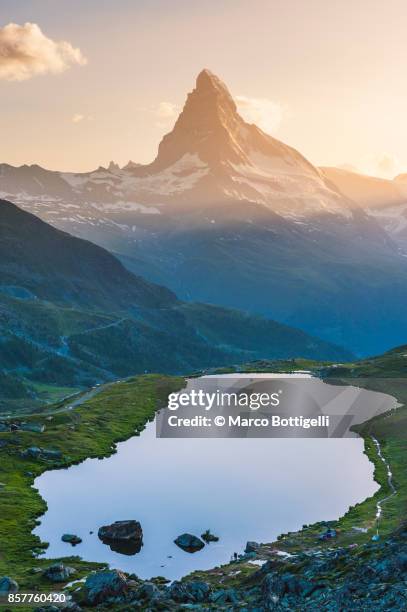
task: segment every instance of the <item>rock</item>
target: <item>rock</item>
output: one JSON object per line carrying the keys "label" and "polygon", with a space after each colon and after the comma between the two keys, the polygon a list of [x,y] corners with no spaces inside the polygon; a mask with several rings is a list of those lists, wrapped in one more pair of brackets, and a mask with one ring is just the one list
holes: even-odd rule
{"label": "rock", "polygon": [[257,552],[260,547],[260,544],[254,541],[248,541],[246,544],[245,551],[243,552],[248,553]]}
{"label": "rock", "polygon": [[397,569],[398,569],[403,572],[407,571],[407,550],[406,552],[402,552],[396,555],[394,562]]}
{"label": "rock", "polygon": [[273,610],[278,602],[286,595],[301,597],[308,596],[321,586],[320,585],[312,583],[293,574],[287,573],[282,575],[273,572],[266,575],[262,585],[262,592],[263,602],[267,610]]}
{"label": "rock", "polygon": [[207,543],[213,542],[217,542],[219,541],[219,537],[211,533],[209,529],[207,529],[202,535],[201,533],[201,538]]}
{"label": "rock", "polygon": [[114,551],[119,552],[123,554],[132,555],[140,552],[143,542],[143,534],[141,526],[139,522],[134,520],[127,520],[123,521],[117,521],[109,525],[100,527],[98,531],[98,537]]}
{"label": "rock", "polygon": [[163,594],[160,590],[154,583],[150,582],[145,582],[140,588],[137,592],[137,598],[142,600],[153,601],[163,598]]}
{"label": "rock", "polygon": [[40,457],[42,452],[41,448],[34,446],[28,448],[21,452],[21,457],[31,459],[36,459]]}
{"label": "rock", "polygon": [[85,599],[88,604],[92,606],[99,604],[110,598],[122,595],[127,591],[127,581],[125,575],[121,572],[117,570],[111,570],[94,573],[88,576],[85,583]]}
{"label": "rock", "polygon": [[257,555],[257,553],[255,552],[250,552],[242,555],[238,555],[238,558],[239,562],[244,562],[256,559]]}
{"label": "rock", "polygon": [[0,594],[10,593],[14,593],[18,591],[19,587],[17,582],[7,576],[3,576],[5,577],[0,578]]}
{"label": "rock", "polygon": [[218,606],[223,606],[229,604],[238,604],[239,598],[235,589],[231,588],[229,589],[224,589],[216,591],[212,594],[210,599],[212,603],[214,603]]}
{"label": "rock", "polygon": [[66,566],[62,563],[57,563],[50,566],[43,571],[43,576],[52,582],[63,582],[68,581],[71,576],[77,572],[73,567]]}
{"label": "rock", "polygon": [[199,603],[208,601],[211,592],[211,588],[209,584],[203,581],[175,581],[170,586],[167,591],[169,597],[178,603]]}
{"label": "rock", "polygon": [[58,460],[62,459],[62,452],[58,450],[46,449],[42,449],[42,454],[43,458],[51,460]]}
{"label": "rock", "polygon": [[20,430],[25,431],[37,433],[42,433],[46,430],[44,425],[40,423],[29,422],[27,423],[22,423],[20,426]]}
{"label": "rock", "polygon": [[337,534],[336,530],[332,528],[327,528],[326,531],[319,535],[318,539],[322,541],[323,541],[335,538],[337,535]]}
{"label": "rock", "polygon": [[74,534],[63,534],[61,538],[62,541],[68,543],[72,544],[74,546],[81,543],[82,541],[82,539],[78,536]]}
{"label": "rock", "polygon": [[205,546],[204,542],[197,537],[188,533],[184,533],[176,538],[174,541],[175,544],[182,549],[187,552],[192,553],[196,552],[200,550]]}

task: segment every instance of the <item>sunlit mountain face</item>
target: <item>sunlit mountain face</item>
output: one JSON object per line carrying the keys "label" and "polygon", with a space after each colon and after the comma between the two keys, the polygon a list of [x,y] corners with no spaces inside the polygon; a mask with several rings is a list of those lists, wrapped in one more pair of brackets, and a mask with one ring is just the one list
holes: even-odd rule
{"label": "sunlit mountain face", "polygon": [[0,164],[0,194],[55,226],[78,236],[87,238],[117,253],[128,268],[140,275],[171,288],[182,298],[241,308],[301,327],[311,333],[343,345],[360,354],[379,352],[407,338],[407,322],[405,317],[407,260],[394,237],[365,204],[348,193],[329,172],[317,169],[298,152],[242,119],[228,90],[218,77],[205,69],[200,74],[173,129],[160,143],[156,159],[149,165],[130,163],[122,169],[115,164],[84,174],[51,172],[36,166],[13,167]]}

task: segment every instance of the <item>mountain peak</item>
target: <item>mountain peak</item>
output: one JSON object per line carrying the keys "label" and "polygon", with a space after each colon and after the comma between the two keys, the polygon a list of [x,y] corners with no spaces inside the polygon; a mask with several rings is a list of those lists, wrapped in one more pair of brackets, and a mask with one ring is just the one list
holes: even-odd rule
{"label": "mountain peak", "polygon": [[227,104],[228,110],[235,113],[237,109],[233,99],[225,83],[217,76],[208,69],[203,69],[196,78],[196,87],[191,94],[189,94],[186,106],[186,108],[190,99],[194,99],[204,97],[207,104],[211,102],[220,106],[223,104]]}
{"label": "mountain peak", "polygon": [[245,157],[240,149],[238,142],[240,129],[244,123],[242,118],[238,115],[236,105],[226,86],[217,76],[207,69],[203,69],[199,74],[196,80],[196,87],[188,95],[183,109],[172,131],[164,137],[160,144],[157,158],[149,168],[159,170],[174,164],[186,155],[193,156],[197,159],[199,164],[204,164],[209,168],[219,167],[224,162],[233,161],[237,163],[245,161]]}
{"label": "mountain peak", "polygon": [[319,193],[319,189],[328,189],[319,173],[300,153],[268,135],[254,125],[246,123],[237,111],[237,107],[227,87],[222,80],[208,69],[204,69],[198,74],[195,87],[188,95],[183,109],[176,122],[172,131],[164,136],[159,146],[158,155],[152,163],[146,166],[132,168],[132,173],[141,179],[162,173],[161,178],[167,186],[164,194],[161,188],[161,197],[168,193],[172,199],[194,198],[200,202],[213,202],[225,199],[257,201],[263,203],[278,200],[284,208],[282,193],[296,191],[295,201],[302,193],[302,187],[297,190],[296,185],[310,183],[304,189],[306,193]]}

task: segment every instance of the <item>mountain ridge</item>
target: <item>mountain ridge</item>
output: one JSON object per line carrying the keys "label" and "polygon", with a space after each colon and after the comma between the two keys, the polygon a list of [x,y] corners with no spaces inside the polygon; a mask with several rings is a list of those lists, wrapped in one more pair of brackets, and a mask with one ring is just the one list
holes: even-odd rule
{"label": "mountain ridge", "polygon": [[298,152],[244,121],[238,114],[232,97],[222,81],[206,70],[200,74],[173,129],[161,141],[155,161],[143,166],[132,164],[120,169],[116,164],[88,173],[49,173],[35,166],[16,169],[0,164],[0,194],[54,226],[91,241],[117,254],[129,270],[154,282],[167,286],[183,299],[246,310],[305,330],[310,334],[347,347],[358,355],[379,353],[407,337],[407,323],[402,313],[407,294],[404,280],[407,270],[407,260],[396,235],[360,202],[356,202],[322,171],[316,168]]}
{"label": "mountain ridge", "polygon": [[132,274],[112,255],[102,248],[58,230],[10,203],[0,200],[0,411],[22,405],[32,407],[50,396],[55,400],[55,393],[88,387],[100,382],[147,371],[186,373],[198,369],[265,357],[321,357],[329,359],[345,359],[351,355],[345,350],[310,336],[300,330],[242,312],[199,303],[184,303],[172,292]]}

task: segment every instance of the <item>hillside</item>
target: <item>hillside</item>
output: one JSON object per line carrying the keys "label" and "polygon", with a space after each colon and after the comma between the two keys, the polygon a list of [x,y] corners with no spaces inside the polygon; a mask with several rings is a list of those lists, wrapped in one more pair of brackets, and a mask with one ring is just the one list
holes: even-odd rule
{"label": "hillside", "polygon": [[346,359],[350,354],[335,346],[312,337],[301,331],[262,318],[231,310],[198,304],[184,304],[170,291],[133,275],[114,257],[102,248],[57,230],[8,202],[0,201],[0,368],[2,379],[0,405],[5,411],[16,405],[31,406],[46,399],[55,399],[55,393],[62,395],[98,382],[145,371],[176,373],[260,357],[317,357],[323,359]]}
{"label": "hillside", "polygon": [[[326,169],[318,169],[298,151],[245,121],[239,114],[232,96],[223,82],[208,70],[202,70],[172,130],[161,140],[155,160],[146,165],[131,163],[121,168],[114,163],[87,173],[51,172],[36,165],[16,167],[0,163],[0,195],[58,228],[102,246],[117,256],[131,272],[174,291],[180,299],[248,311],[304,330],[309,334],[346,347],[358,355],[378,353],[407,339],[407,321],[405,317],[407,260],[399,241],[405,237],[406,226],[404,209],[368,207],[354,195],[359,192],[360,177],[348,190]],[[368,192],[396,198],[393,185],[377,180]],[[102,284],[91,288],[97,292],[100,308],[109,308],[109,295]],[[125,292],[133,292],[127,279],[115,298],[127,312]],[[79,299],[86,305],[86,291]]]}

